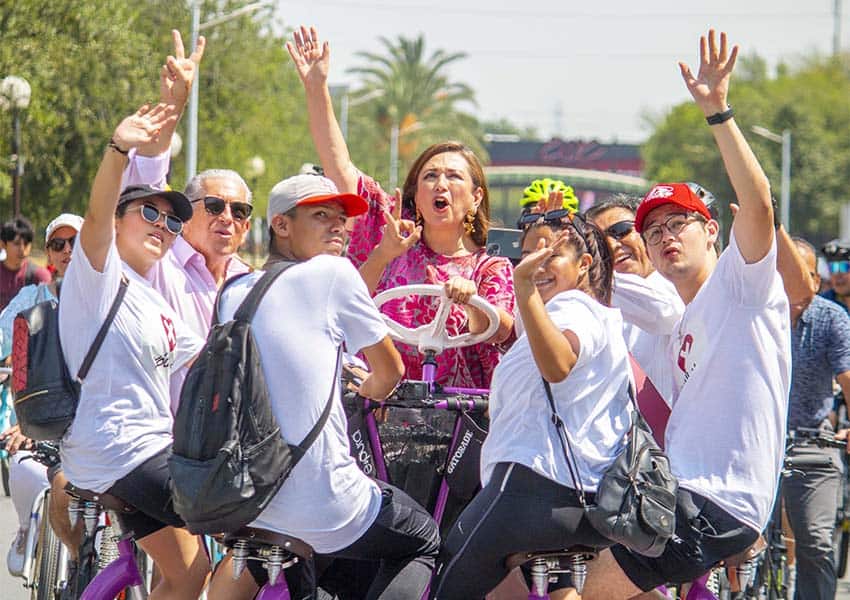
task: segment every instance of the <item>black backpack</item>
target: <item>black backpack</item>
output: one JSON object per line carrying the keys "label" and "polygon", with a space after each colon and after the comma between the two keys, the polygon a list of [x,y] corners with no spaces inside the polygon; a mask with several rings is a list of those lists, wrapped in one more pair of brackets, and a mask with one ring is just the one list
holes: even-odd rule
{"label": "black backpack", "polygon": [[180,404],[175,418],[173,452],[169,459],[174,507],[192,533],[204,534],[236,531],[256,518],[278,491],[295,466],[319,435],[331,412],[336,384],[332,382],[330,395],[320,418],[300,444],[292,446],[283,439],[273,413],[257,347],[251,329],[251,321],[263,296],[271,285],[292,263],[278,263],[268,269],[256,283],[228,322],[218,323],[219,306],[224,289],[242,275],[226,282],[216,300],[212,325],[205,346],[188,372],[180,396]]}
{"label": "black backpack", "polygon": [[76,378],[70,376],[61,348],[59,333],[59,306],[55,300],[43,301],[19,313],[15,318],[13,328],[12,360],[13,364],[12,389],[17,420],[23,435],[39,441],[60,439],[74,419],[79,401],[80,384],[87,375],[126,293],[129,280],[123,278],[107,316],[84,359]]}

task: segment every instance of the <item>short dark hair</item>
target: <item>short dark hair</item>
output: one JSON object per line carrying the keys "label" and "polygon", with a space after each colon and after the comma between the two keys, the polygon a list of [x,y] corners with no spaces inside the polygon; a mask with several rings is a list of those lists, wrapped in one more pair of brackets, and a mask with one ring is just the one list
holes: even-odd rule
{"label": "short dark hair", "polygon": [[623,193],[618,193],[610,198],[595,204],[586,210],[584,214],[587,220],[595,220],[601,214],[611,209],[620,208],[627,210],[634,214],[642,198]]}
{"label": "short dark hair", "polygon": [[4,243],[13,242],[18,236],[27,244],[31,244],[34,238],[34,233],[32,225],[30,221],[23,217],[18,217],[5,223],[0,230],[0,240]]}

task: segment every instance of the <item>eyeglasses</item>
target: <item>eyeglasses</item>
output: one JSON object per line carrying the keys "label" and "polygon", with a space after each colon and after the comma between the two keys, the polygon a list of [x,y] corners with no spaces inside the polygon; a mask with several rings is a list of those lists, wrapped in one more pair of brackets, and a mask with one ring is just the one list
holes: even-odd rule
{"label": "eyeglasses", "polygon": [[702,219],[693,215],[685,214],[672,214],[663,223],[654,225],[645,229],[642,234],[643,238],[647,244],[653,246],[659,244],[663,237],[663,233],[665,229],[675,236],[679,234],[686,226],[693,222],[701,221]]}
{"label": "eyeglasses", "polygon": [[252,214],[253,206],[247,203],[239,202],[228,202],[221,198],[213,196],[206,196],[205,198],[193,200],[195,202],[203,200],[205,209],[207,213],[213,216],[221,215],[224,211],[226,205],[229,204],[232,217],[238,221],[243,221],[249,218]]}
{"label": "eyeglasses", "polygon": [[60,252],[64,250],[66,243],[73,249],[75,242],[76,236],[72,236],[68,238],[62,238],[56,237],[52,238],[48,241],[46,245],[49,250],[56,252]]}
{"label": "eyeglasses", "polygon": [[850,261],[845,260],[839,261],[828,262],[828,265],[830,274],[843,274],[850,273]]}
{"label": "eyeglasses", "polygon": [[607,236],[611,237],[618,241],[630,234],[634,229],[634,220],[625,220],[613,224],[604,230],[603,233]]}
{"label": "eyeglasses", "polygon": [[166,230],[175,235],[182,233],[184,223],[179,217],[161,211],[155,206],[148,204],[143,204],[127,210],[130,211],[139,210],[142,218],[147,222],[151,224],[156,224],[160,219],[164,220]]}

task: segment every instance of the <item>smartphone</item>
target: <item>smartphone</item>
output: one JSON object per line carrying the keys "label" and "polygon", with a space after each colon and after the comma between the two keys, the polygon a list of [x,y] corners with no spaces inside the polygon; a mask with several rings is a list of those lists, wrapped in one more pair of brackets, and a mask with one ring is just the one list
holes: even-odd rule
{"label": "smartphone", "polygon": [[521,260],[521,237],[522,233],[520,229],[497,228],[489,228],[486,249],[488,254],[492,256],[503,256],[508,258],[515,265]]}

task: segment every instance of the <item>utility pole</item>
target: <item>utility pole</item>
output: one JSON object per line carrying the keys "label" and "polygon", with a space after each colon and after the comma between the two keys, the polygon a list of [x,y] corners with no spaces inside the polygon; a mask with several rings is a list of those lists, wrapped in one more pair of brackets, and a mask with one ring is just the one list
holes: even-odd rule
{"label": "utility pole", "polygon": [[834,0],[834,21],[833,44],[833,56],[837,56],[841,50],[841,4],[842,0]]}

